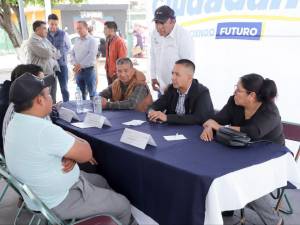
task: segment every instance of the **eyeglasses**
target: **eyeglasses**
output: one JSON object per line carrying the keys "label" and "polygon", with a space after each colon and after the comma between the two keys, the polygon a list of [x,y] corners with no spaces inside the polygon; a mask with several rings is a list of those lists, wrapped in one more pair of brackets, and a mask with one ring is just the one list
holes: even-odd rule
{"label": "eyeglasses", "polygon": [[249,95],[251,92],[251,91],[246,90],[242,90],[238,88],[238,85],[234,85],[234,91],[238,93],[245,93]]}

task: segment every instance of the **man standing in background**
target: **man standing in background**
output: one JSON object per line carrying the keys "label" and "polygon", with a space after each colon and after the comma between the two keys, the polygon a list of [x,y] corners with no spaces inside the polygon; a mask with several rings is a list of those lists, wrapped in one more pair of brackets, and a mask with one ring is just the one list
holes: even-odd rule
{"label": "man standing in background", "polygon": [[127,48],[125,43],[123,39],[116,34],[118,27],[117,29],[117,24],[113,21],[108,21],[104,23],[104,33],[106,37],[106,59],[105,68],[107,77],[108,85],[110,85],[116,78],[117,80],[116,65],[116,60],[120,58],[125,58],[127,55]]}
{"label": "man standing in background", "polygon": [[[38,65],[42,67],[45,75],[55,75],[56,71],[60,70],[57,60],[62,57],[61,56],[60,52],[55,48],[47,38],[47,31],[46,22],[38,20],[33,23],[33,30],[34,32],[30,38],[29,38],[27,46],[28,52],[27,62],[29,63]],[[56,103],[56,98],[57,82],[55,78],[55,82],[51,86],[51,94],[53,102]]]}
{"label": "man standing in background", "polygon": [[84,21],[78,21],[76,24],[76,30],[80,37],[77,39],[71,52],[71,62],[74,67],[73,68],[76,77],[76,81],[82,93],[83,99],[86,100],[86,88],[87,88],[91,100],[96,93],[96,74],[95,70],[96,62],[96,57],[98,49],[98,44],[95,38],[90,35],[88,31],[88,24]]}
{"label": "man standing in background", "polygon": [[49,28],[47,36],[47,38],[56,48],[56,49],[60,51],[61,56],[58,60],[59,68],[60,66],[60,71],[56,72],[60,86],[61,92],[63,99],[64,102],[69,101],[68,82],[68,74],[67,59],[67,55],[71,45],[70,40],[67,34],[62,30],[58,28],[58,18],[56,14],[50,14],[48,17],[48,24]]}
{"label": "man standing in background", "polygon": [[157,91],[162,95],[166,88],[171,82],[172,72],[173,66],[177,60],[182,59],[188,59],[194,62],[194,46],[192,37],[189,32],[180,26],[176,24],[176,19],[174,10],[168,6],[164,5],[156,9],[154,16],[155,28],[151,36],[151,47],[150,51],[151,67],[151,73],[152,85],[153,89]]}

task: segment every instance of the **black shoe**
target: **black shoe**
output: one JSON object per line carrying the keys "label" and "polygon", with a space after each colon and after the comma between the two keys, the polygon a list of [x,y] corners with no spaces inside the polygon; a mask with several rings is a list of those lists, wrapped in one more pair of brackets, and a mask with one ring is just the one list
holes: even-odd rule
{"label": "black shoe", "polygon": [[222,212],[222,216],[227,217],[232,217],[234,215],[234,211],[232,210],[230,211],[224,211]]}

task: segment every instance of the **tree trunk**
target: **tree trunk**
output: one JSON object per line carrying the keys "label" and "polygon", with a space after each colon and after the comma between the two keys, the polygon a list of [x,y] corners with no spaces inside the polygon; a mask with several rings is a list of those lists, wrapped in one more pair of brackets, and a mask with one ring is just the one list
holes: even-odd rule
{"label": "tree trunk", "polygon": [[11,9],[6,0],[1,0],[0,19],[0,25],[7,33],[12,43],[14,48],[18,48],[20,47],[22,42],[22,38],[19,37],[21,37],[19,31],[15,29],[14,25],[11,18]]}
{"label": "tree trunk", "polygon": [[11,6],[11,8],[15,14],[17,18],[19,30],[21,32],[22,31],[21,24],[20,16],[19,7],[18,5],[15,5]]}

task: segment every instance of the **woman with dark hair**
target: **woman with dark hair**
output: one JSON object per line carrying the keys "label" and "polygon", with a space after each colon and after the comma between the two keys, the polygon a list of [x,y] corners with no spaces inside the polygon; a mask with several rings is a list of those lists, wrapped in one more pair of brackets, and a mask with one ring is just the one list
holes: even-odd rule
{"label": "woman with dark hair", "polygon": [[[240,131],[247,134],[253,141],[258,140],[266,140],[283,145],[285,144],[281,119],[278,109],[274,102],[274,100],[277,95],[277,88],[275,82],[269,79],[264,79],[261,75],[255,74],[249,74],[241,77],[235,88],[234,95],[230,97],[227,103],[220,112],[217,113],[213,118],[206,121],[203,125],[204,129],[200,136],[201,139],[205,141],[211,141],[213,138],[213,130],[217,131],[220,127],[225,126],[229,127],[237,131]],[[255,211],[264,222],[264,224],[277,225],[283,224],[283,220],[274,211],[271,206],[269,196],[267,195],[248,204],[247,206]]]}
{"label": "woman with dark hair", "polygon": [[280,114],[277,107],[274,102],[274,99],[277,95],[277,88],[275,82],[269,79],[265,79],[261,76],[257,74],[249,74],[241,77],[235,89],[234,95],[230,97],[227,103],[220,112],[219,112],[211,119],[204,123],[204,129],[200,137],[205,141],[209,141],[213,139],[213,130],[217,130],[222,126],[226,125],[235,130],[246,133],[253,140],[266,140],[283,145],[285,144]]}

